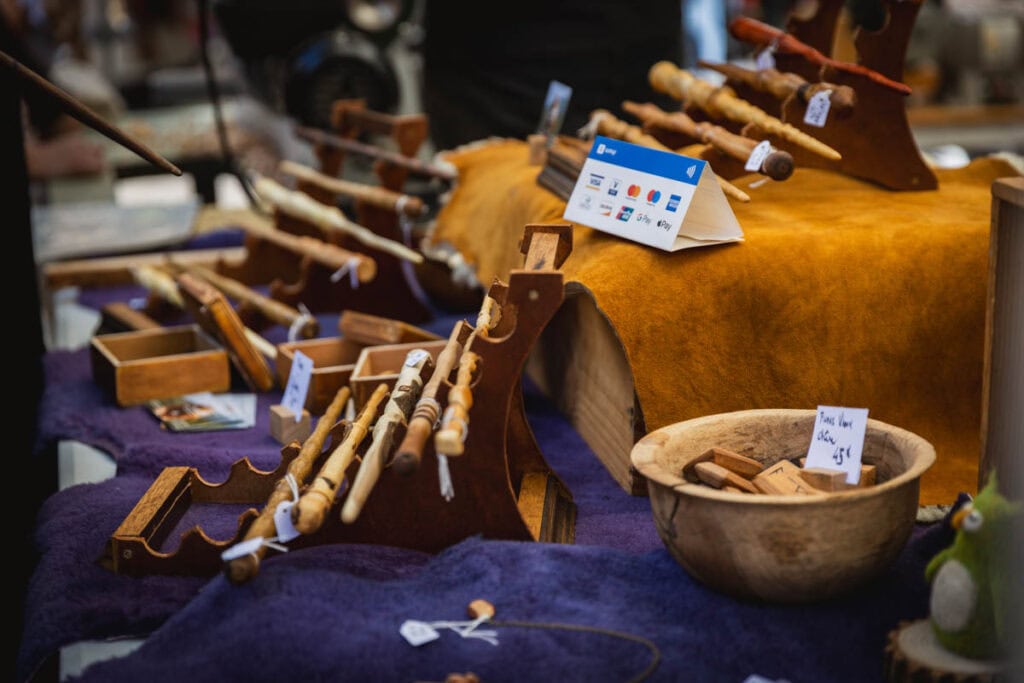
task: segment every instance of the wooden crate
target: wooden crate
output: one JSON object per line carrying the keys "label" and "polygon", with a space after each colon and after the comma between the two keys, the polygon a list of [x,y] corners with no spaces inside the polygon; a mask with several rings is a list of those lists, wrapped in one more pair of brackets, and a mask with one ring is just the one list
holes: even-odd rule
{"label": "wooden crate", "polygon": [[447,340],[384,345],[365,347],[362,351],[351,374],[349,382],[351,387],[353,400],[357,411],[362,408],[381,382],[387,384],[389,391],[393,390],[399,374],[408,353],[417,348],[427,351],[436,363],[437,357],[447,344]]}
{"label": "wooden crate", "polygon": [[156,329],[98,335],[91,338],[91,363],[93,379],[102,388],[115,398],[117,404],[123,407],[142,404],[150,400],[169,398],[197,392],[223,392],[231,388],[230,362],[226,351],[197,325],[190,324]]}
{"label": "wooden crate", "polygon": [[303,353],[313,361],[313,368],[304,406],[313,415],[318,416],[324,413],[340,388],[348,384],[356,362],[365,345],[341,336],[334,337],[300,340],[278,344],[278,351],[275,362],[277,377],[281,386],[287,386],[289,376],[296,351]]}

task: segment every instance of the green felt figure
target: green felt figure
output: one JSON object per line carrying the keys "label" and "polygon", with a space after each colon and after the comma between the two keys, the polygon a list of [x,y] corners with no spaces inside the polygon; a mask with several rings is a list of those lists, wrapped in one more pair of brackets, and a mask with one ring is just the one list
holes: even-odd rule
{"label": "green felt figure", "polygon": [[1015,520],[1021,509],[1020,502],[1010,502],[998,492],[995,472],[977,495],[954,513],[951,524],[956,531],[954,543],[933,557],[925,568],[925,577],[931,583],[930,620],[935,634],[943,648],[964,657],[975,659],[996,659],[1006,654],[1007,611],[1013,588],[1008,549],[1011,545]]}

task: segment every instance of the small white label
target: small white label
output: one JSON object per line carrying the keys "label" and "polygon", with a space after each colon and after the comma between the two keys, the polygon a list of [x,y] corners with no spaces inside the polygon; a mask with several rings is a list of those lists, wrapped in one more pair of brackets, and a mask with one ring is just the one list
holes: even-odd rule
{"label": "small white label", "polygon": [[831,90],[822,90],[814,94],[808,102],[804,118],[804,123],[818,127],[824,127],[826,123],[830,107],[830,102]]}
{"label": "small white label", "polygon": [[286,388],[283,396],[282,405],[293,412],[296,422],[301,421],[307,393],[314,365],[312,359],[298,350],[295,350]]}
{"label": "small white label", "polygon": [[771,48],[767,48],[760,51],[756,56],[755,61],[755,65],[758,70],[773,69],[775,68],[774,52]]}
{"label": "small white label", "polygon": [[400,633],[410,645],[417,647],[437,639],[441,636],[431,625],[425,622],[414,620],[407,620],[400,626]]}
{"label": "small white label", "polygon": [[429,352],[422,349],[415,349],[417,350],[410,351],[406,358],[405,363],[405,367],[414,367],[420,363],[425,358],[429,356]]}
{"label": "small white label", "polygon": [[761,167],[766,157],[770,154],[773,149],[769,141],[764,140],[754,147],[745,164],[745,170],[753,172],[760,172]]}
{"label": "small white label", "polygon": [[264,541],[264,537],[255,537],[255,538],[240,542],[223,551],[221,555],[222,561],[228,562],[258,551]]}
{"label": "small white label", "polygon": [[844,471],[847,475],[846,482],[855,485],[859,482],[862,453],[869,409],[826,406],[818,406],[814,429],[807,455],[805,468],[821,468]]}
{"label": "small white label", "polygon": [[296,530],[292,522],[291,511],[294,505],[294,501],[282,501],[277,507],[274,514],[274,519],[277,537],[278,542],[287,542],[299,536],[300,532]]}

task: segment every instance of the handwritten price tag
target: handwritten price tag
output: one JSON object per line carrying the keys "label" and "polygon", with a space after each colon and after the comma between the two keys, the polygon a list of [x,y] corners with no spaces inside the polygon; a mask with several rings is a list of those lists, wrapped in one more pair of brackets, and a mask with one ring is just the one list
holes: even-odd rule
{"label": "handwritten price tag", "polygon": [[287,542],[299,536],[300,532],[293,526],[291,512],[294,505],[294,501],[281,501],[275,510],[274,518],[277,540],[281,542]]}
{"label": "handwritten price tag", "polygon": [[824,127],[826,123],[830,108],[830,102],[831,90],[823,90],[814,94],[809,101],[804,116],[804,123],[818,127]]}
{"label": "handwritten price tag", "polygon": [[410,645],[417,647],[437,639],[441,636],[431,625],[425,622],[414,620],[405,620],[400,627],[400,633]]}
{"label": "handwritten price tag", "polygon": [[816,419],[805,466],[809,468],[822,468],[842,471],[846,472],[846,483],[854,485],[859,481],[862,454],[868,414],[868,409],[827,406],[818,406]]}
{"label": "handwritten price tag", "polygon": [[293,412],[296,423],[301,420],[304,406],[314,364],[311,358],[307,356],[296,349],[290,370],[287,384],[281,405]]}
{"label": "handwritten price tag", "polygon": [[764,140],[754,147],[745,164],[745,170],[753,172],[759,172],[763,164],[766,157],[770,154],[773,149],[769,141]]}

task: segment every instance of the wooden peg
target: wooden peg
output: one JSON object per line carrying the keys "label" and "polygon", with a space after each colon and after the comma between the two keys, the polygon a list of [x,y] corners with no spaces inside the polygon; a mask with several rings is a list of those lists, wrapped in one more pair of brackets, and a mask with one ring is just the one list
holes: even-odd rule
{"label": "wooden peg", "polygon": [[302,443],[311,435],[311,415],[308,410],[303,409],[301,418],[296,422],[294,411],[281,404],[277,404],[270,407],[270,419],[269,424],[271,436],[283,446],[295,441]]}
{"label": "wooden peg", "polygon": [[777,463],[765,469],[759,474],[753,478],[751,482],[756,489],[762,493],[769,494],[780,494],[784,495],[795,494],[806,495],[820,492],[814,489],[801,477],[799,468],[788,460],[782,460]]}
{"label": "wooden peg", "polygon": [[710,486],[717,488],[722,488],[727,485],[751,493],[757,493],[758,489],[749,481],[729,470],[712,462],[706,461],[695,464],[694,470],[699,479]]}
{"label": "wooden peg", "polygon": [[718,447],[714,447],[710,450],[712,462],[733,472],[747,479],[751,479],[762,471],[764,468],[763,464],[758,461],[726,449]]}

